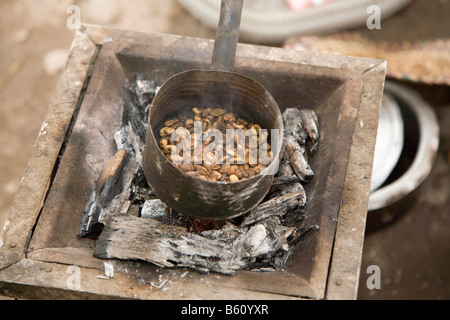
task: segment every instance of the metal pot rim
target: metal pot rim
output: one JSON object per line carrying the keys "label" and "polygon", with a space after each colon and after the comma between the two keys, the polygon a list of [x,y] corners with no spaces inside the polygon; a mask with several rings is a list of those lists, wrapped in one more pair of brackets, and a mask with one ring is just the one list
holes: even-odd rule
{"label": "metal pot rim", "polygon": [[[281,111],[280,111],[277,103],[269,91],[262,86],[259,82],[251,78],[235,72],[223,71],[206,70],[198,69],[193,69],[184,71],[172,76],[165,81],[164,82],[157,91],[150,108],[149,120],[149,125],[148,130],[150,130],[151,136],[155,144],[158,144],[153,129],[150,124],[151,120],[152,110],[154,102],[157,101],[158,95],[161,89],[167,84],[177,78],[181,76],[186,76],[190,73],[196,73],[200,72],[205,73],[216,73],[227,74],[240,77],[252,81],[255,85],[259,86],[264,90],[266,94],[266,98],[270,99],[273,104],[278,108],[279,116],[281,120]],[[264,169],[261,173],[249,178],[245,181],[253,181],[264,175],[263,173],[267,171],[272,172],[278,167],[279,163],[279,159],[282,147],[283,135],[284,128],[283,121],[280,121],[281,128],[280,129],[280,134],[278,143],[278,147],[276,151],[273,156],[274,161],[271,162],[269,166]],[[227,185],[236,184],[244,181],[233,182],[225,182],[202,180],[188,175],[183,171],[176,168],[183,176],[198,179],[196,180],[201,181],[201,183],[218,185],[217,184]],[[163,161],[167,164],[174,165],[171,161],[164,156],[162,162]],[[161,150],[158,151],[163,155]]]}

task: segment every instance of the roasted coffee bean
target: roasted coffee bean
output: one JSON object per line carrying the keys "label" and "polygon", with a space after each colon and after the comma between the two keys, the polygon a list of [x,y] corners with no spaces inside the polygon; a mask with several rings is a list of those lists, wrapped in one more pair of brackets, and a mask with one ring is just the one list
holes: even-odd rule
{"label": "roasted coffee bean", "polygon": [[217,171],[213,171],[210,173],[210,177],[214,178],[215,181],[219,181],[222,177],[222,174]]}
{"label": "roasted coffee bean", "polygon": [[163,150],[168,144],[168,139],[166,139],[164,138],[160,140],[160,146]]}
{"label": "roasted coffee bean", "polygon": [[[176,167],[187,174],[203,180],[225,182],[237,182],[253,177],[261,172],[266,167],[261,164],[261,159],[257,156],[259,151],[265,152],[268,157],[272,156],[271,146],[267,141],[268,131],[261,132],[261,127],[257,124],[251,123],[232,112],[228,112],[221,108],[205,108],[193,107],[192,112],[192,117],[181,115],[176,118],[165,121],[163,127],[160,131],[160,148],[168,159],[173,162]],[[251,135],[245,139],[244,154],[240,153],[242,149],[238,149],[234,146],[230,148],[226,148],[227,141],[233,141],[236,146],[238,142],[238,135],[234,134],[237,129],[247,131],[245,135]],[[217,139],[216,133],[210,133],[211,128],[222,132],[223,144],[214,145],[214,149],[207,152],[206,148]],[[187,147],[191,146],[191,163],[182,163],[183,149]],[[202,133],[196,132],[195,121],[201,121]],[[173,152],[177,152],[179,143],[183,143],[179,148],[178,154]],[[176,137],[171,136],[175,131]],[[261,146],[258,141],[262,141]]]}
{"label": "roasted coffee bean", "polygon": [[190,172],[195,171],[194,165],[190,164],[183,163],[178,166],[179,169],[185,172]]}
{"label": "roasted coffee bean", "polygon": [[188,174],[187,175],[196,177],[200,174],[196,171],[189,171],[184,173]]}
{"label": "roasted coffee bean", "polygon": [[214,117],[218,117],[224,114],[225,110],[224,109],[220,109],[216,108],[217,109],[213,109],[211,112],[211,113]]}
{"label": "roasted coffee bean", "polygon": [[185,127],[188,128],[192,127],[194,124],[194,120],[192,119],[187,119],[185,122]]}
{"label": "roasted coffee bean", "polygon": [[171,127],[175,125],[175,124],[179,122],[179,119],[171,119],[173,120],[166,121],[164,124],[165,127]]}
{"label": "roasted coffee bean", "polygon": [[226,121],[231,122],[229,121],[234,121],[236,120],[236,116],[232,113],[228,113],[224,115],[223,118]]}
{"label": "roasted coffee bean", "polygon": [[208,171],[204,166],[196,164],[194,164],[194,167],[197,172],[199,172],[199,174],[204,175],[208,175]]}
{"label": "roasted coffee bean", "polygon": [[203,118],[206,118],[210,113],[212,109],[210,108],[207,108],[203,109],[201,114]]}

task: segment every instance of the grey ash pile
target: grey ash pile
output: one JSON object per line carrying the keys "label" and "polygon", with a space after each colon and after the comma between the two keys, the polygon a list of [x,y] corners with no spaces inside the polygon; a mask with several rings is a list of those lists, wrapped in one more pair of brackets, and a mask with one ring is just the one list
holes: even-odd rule
{"label": "grey ash pile", "polygon": [[146,181],[142,167],[142,152],[145,145],[148,112],[157,89],[155,83],[136,74],[134,82],[126,88],[122,128],[115,134],[114,139],[118,152],[110,159],[101,173],[86,205],[77,236],[96,239],[94,254],[97,258],[147,261],[162,267],[187,267],[203,272],[216,272],[224,274],[233,274],[238,270],[266,271],[283,269],[295,245],[318,226],[303,226],[305,214],[304,207],[307,200],[303,184],[307,183],[315,176],[306,159],[317,149],[320,137],[317,118],[314,112],[293,107],[285,110],[283,117],[285,125],[284,142],[279,171],[276,175],[270,192],[259,206],[241,217],[224,221],[202,221],[184,216],[174,211],[157,198]]}

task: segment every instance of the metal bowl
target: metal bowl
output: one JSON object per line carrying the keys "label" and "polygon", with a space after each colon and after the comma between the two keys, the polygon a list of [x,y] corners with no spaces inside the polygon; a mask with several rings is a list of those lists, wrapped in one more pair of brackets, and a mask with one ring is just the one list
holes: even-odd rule
{"label": "metal bowl", "polygon": [[400,157],[404,143],[404,125],[400,107],[387,91],[385,92],[383,98],[381,106],[375,151],[371,187],[371,193],[377,189],[385,182],[392,172],[396,165]]}
{"label": "metal bowl", "polygon": [[[407,108],[415,117],[417,121],[417,128],[415,128],[419,133],[419,137],[417,143],[417,151],[411,164],[403,174],[397,179],[371,192],[369,199],[369,212],[387,207],[400,200],[416,189],[426,178],[429,174],[433,166],[435,158],[437,154],[439,143],[439,126],[436,115],[431,106],[414,91],[399,84],[387,81],[385,85],[386,92],[396,99],[403,108]],[[414,123],[405,122],[404,130],[410,130]]]}
{"label": "metal bowl", "polygon": [[[254,80],[232,72],[192,70],[177,75],[166,81],[158,92],[150,109],[148,133],[144,155],[144,170],[148,182],[157,196],[170,207],[183,214],[203,219],[209,219],[220,220],[235,217],[245,213],[257,206],[267,194],[273,181],[273,175],[277,172],[279,155],[281,150],[284,129],[281,113],[276,102],[268,91],[260,84]],[[159,130],[164,122],[184,112],[189,111],[194,107],[211,107],[225,108],[254,123],[258,123],[263,129],[269,130],[274,129],[278,130],[277,140],[272,142],[273,161],[263,172],[249,179],[233,183],[204,181],[188,175],[177,168],[165,157],[159,146],[157,139]]]}

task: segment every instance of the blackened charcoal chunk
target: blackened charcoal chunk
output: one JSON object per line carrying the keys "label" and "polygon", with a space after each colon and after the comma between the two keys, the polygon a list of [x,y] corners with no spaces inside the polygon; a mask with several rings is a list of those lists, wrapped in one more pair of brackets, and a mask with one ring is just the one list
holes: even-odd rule
{"label": "blackened charcoal chunk", "polygon": [[303,125],[304,128],[308,135],[308,143],[309,147],[308,148],[311,153],[315,151],[317,148],[319,144],[320,133],[319,128],[319,123],[318,118],[314,111],[312,110],[306,109],[301,111],[301,117]]}
{"label": "blackened charcoal chunk", "polygon": [[308,134],[304,131],[301,115],[301,111],[297,106],[292,108],[288,108],[283,112],[282,116],[284,121],[285,135],[292,135],[296,139],[299,144],[304,144]]}
{"label": "blackened charcoal chunk", "polygon": [[290,163],[296,174],[300,179],[302,181],[306,183],[310,181],[314,176],[314,173],[301,152],[297,151],[296,151],[291,155],[290,162]]}
{"label": "blackened charcoal chunk", "polygon": [[155,199],[153,200],[148,200],[145,202],[141,212],[141,218],[163,220],[167,219],[168,209],[167,205],[160,200],[159,199]]}
{"label": "blackened charcoal chunk", "polygon": [[145,79],[141,74],[135,74],[135,78],[133,83],[130,87],[129,90],[136,95],[138,101],[141,107],[146,108],[151,104],[155,95],[157,90],[157,86],[155,81]]}

